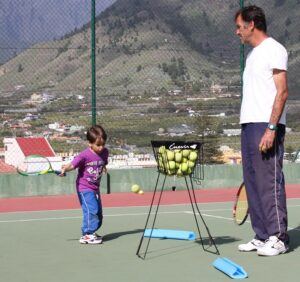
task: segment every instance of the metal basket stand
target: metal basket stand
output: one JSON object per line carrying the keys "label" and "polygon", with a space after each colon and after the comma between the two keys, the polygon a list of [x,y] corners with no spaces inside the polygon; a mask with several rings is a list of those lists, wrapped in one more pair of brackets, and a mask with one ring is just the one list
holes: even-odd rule
{"label": "metal basket stand", "polygon": [[[145,259],[147,254],[152,236],[152,232],[154,228],[161,200],[165,185],[166,179],[169,176],[173,176],[176,174],[171,169],[167,162],[160,161],[167,158],[165,152],[178,150],[193,150],[198,154],[193,169],[182,175],[185,181],[193,214],[199,235],[198,241],[200,239],[203,250],[215,254],[219,255],[219,251],[197,204],[193,182],[200,183],[204,179],[203,158],[203,144],[199,142],[168,141],[151,141],[153,150],[157,163],[158,174],[149,210],[144,229],[136,253],[138,257]],[[197,215],[199,216],[207,232],[209,245],[208,247],[204,245],[203,238],[201,234]],[[151,225],[151,232],[146,244],[145,251],[141,252],[144,240],[144,235],[146,228]],[[158,197],[157,203],[152,223],[150,225],[150,218],[155,200]],[[162,184],[158,192],[158,187],[159,181],[161,176],[163,176]],[[166,148],[166,151],[165,151],[160,148]],[[214,250],[209,249],[213,246]]]}

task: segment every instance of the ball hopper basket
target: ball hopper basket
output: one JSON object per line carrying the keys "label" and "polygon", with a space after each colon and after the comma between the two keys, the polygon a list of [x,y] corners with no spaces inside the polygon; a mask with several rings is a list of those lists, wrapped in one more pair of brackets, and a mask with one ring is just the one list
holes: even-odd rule
{"label": "ball hopper basket", "polygon": [[157,164],[157,168],[159,172],[165,175],[171,176],[175,176],[180,177],[190,175],[194,180],[199,182],[204,179],[203,160],[203,145],[201,142],[197,142],[173,141],[151,141],[152,146],[154,154]]}
{"label": "ball hopper basket", "polygon": [[[157,165],[158,174],[150,206],[143,233],[140,240],[136,254],[140,258],[145,259],[147,254],[151,238],[156,238],[155,233],[158,229],[154,228],[158,214],[158,212],[167,177],[171,176],[176,177],[182,177],[184,181],[187,190],[199,237],[194,240],[200,240],[203,250],[216,254],[219,254],[218,249],[198,206],[198,202],[196,198],[193,182],[200,183],[204,178],[203,155],[203,144],[199,142],[173,141],[151,141],[152,146]],[[198,221],[199,216],[203,224],[203,231],[206,229],[208,246],[204,246],[204,241],[200,231],[199,220]],[[147,237],[148,241],[145,247],[143,247],[144,237]],[[155,213],[152,212],[153,206],[156,206]],[[158,186],[160,186],[160,192],[158,192]],[[214,246],[214,250],[210,249]]]}

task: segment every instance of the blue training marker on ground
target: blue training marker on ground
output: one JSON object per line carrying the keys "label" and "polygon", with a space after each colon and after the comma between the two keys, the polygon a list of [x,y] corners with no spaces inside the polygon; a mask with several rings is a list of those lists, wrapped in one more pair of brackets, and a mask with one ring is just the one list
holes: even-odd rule
{"label": "blue training marker on ground", "polygon": [[196,237],[194,232],[190,231],[173,230],[163,229],[153,229],[152,233],[151,232],[152,229],[146,229],[144,232],[144,237],[158,238],[169,239],[188,240],[195,240]]}
{"label": "blue training marker on ground", "polygon": [[226,274],[230,277],[234,279],[243,279],[248,277],[248,275],[246,271],[239,265],[226,258],[218,258],[213,262],[213,266]]}

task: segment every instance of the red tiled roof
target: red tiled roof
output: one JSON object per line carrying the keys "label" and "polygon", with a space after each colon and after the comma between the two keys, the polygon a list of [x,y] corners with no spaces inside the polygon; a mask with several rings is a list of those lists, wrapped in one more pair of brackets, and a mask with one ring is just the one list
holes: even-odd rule
{"label": "red tiled roof", "polygon": [[21,137],[17,137],[16,140],[25,156],[32,155],[40,155],[46,157],[54,157],[55,155],[54,151],[53,150],[45,138],[41,137],[31,137],[27,138]]}
{"label": "red tiled roof", "polygon": [[16,169],[12,166],[9,165],[4,162],[5,161],[0,160],[0,173],[16,173]]}

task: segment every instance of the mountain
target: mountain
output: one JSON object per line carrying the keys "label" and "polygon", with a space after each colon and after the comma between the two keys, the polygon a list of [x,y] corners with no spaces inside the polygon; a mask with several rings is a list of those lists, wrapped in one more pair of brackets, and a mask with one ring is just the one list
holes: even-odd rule
{"label": "mountain", "polygon": [[[75,29],[79,28],[90,20],[91,0],[0,0],[0,21],[1,25],[0,34],[1,49],[0,58],[0,63],[5,61],[20,50],[36,43],[51,40],[58,38]],[[96,9],[98,15],[100,13],[112,4],[116,0],[105,0],[103,1],[96,1],[97,4]],[[10,50],[5,48],[13,48],[17,47],[21,49]]]}
{"label": "mountain", "polygon": [[[161,93],[166,90],[179,88],[192,89],[197,96],[201,90],[205,96],[209,87],[215,84],[228,87],[239,85],[240,81],[239,64],[239,39],[235,36],[234,15],[238,8],[238,3],[229,4],[222,0],[119,0],[112,5],[97,17],[97,75],[98,95],[119,94],[138,95],[150,93]],[[30,50],[25,51],[2,66],[2,75],[0,74],[0,81],[3,91],[10,91],[18,84],[24,84],[28,92],[43,89],[50,89],[57,92],[70,89],[89,89],[90,83],[90,32],[87,26],[69,34],[62,39],[37,44]],[[290,69],[289,73],[291,97],[300,98],[298,74],[300,69],[300,20],[299,16],[300,8],[299,1],[272,0],[262,0],[255,3],[265,8],[269,25],[269,34],[286,45],[290,55]],[[59,1],[66,4],[68,1]],[[15,34],[24,34],[16,31]]]}

